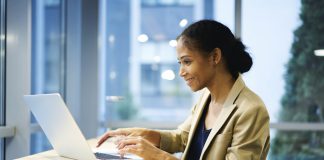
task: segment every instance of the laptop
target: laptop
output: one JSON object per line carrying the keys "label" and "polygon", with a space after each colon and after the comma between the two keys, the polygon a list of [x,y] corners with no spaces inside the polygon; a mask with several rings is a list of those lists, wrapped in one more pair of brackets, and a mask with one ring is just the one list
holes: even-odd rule
{"label": "laptop", "polygon": [[[24,100],[38,122],[56,152],[60,156],[67,158],[83,160],[110,159],[121,159],[118,153],[110,154],[103,153],[97,152],[95,154],[88,144],[77,124],[70,113],[66,105],[58,92],[53,94],[26,95],[25,94]],[[142,159],[134,155],[127,155],[122,158],[127,159]]]}

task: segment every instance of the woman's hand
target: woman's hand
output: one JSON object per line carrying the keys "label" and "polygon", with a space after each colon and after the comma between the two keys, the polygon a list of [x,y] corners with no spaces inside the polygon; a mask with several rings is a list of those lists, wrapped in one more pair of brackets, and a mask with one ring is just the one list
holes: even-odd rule
{"label": "woman's hand", "polygon": [[98,147],[109,138],[111,137],[120,136],[135,136],[135,137],[139,136],[145,139],[155,146],[158,147],[159,147],[160,143],[160,136],[159,132],[153,130],[142,128],[121,128],[123,129],[118,129],[113,131],[109,131],[104,134],[102,138],[98,141],[97,146]]}
{"label": "woman's hand", "polygon": [[117,148],[118,148],[121,155],[123,156],[127,153],[129,153],[137,155],[141,157],[145,160],[162,160],[160,159],[167,160],[176,160],[176,157],[175,157],[168,153],[164,151],[159,149],[147,140],[141,137],[132,137],[128,136],[120,139],[117,142]]}

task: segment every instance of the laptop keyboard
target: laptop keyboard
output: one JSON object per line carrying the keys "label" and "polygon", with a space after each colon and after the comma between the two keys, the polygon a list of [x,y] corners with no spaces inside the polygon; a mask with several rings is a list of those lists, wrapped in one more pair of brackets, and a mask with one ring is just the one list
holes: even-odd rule
{"label": "laptop keyboard", "polygon": [[108,159],[106,160],[113,159],[129,159],[127,158],[121,158],[120,156],[110,155],[110,154],[95,152],[97,153],[94,153],[97,159],[104,160],[105,160]]}

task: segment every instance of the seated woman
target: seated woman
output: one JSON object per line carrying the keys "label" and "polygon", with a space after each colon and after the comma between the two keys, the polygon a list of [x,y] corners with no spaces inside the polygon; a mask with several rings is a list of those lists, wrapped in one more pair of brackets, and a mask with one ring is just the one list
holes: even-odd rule
{"label": "seated woman", "polygon": [[181,159],[196,160],[200,159],[215,160],[230,159],[235,160],[240,159],[244,160],[255,159],[255,160],[266,159],[269,148],[269,116],[266,108],[263,102],[258,95],[257,95],[246,86],[241,76],[242,73],[249,71],[252,65],[252,60],[249,54],[245,51],[245,47],[239,39],[236,39],[229,29],[224,25],[216,21],[210,20],[202,20],[192,24],[181,33],[177,39],[177,56],[179,61],[180,67],[179,75],[185,80],[187,85],[195,92],[203,89],[201,97],[192,109],[191,113],[185,121],[175,130],[158,130],[139,128],[128,128],[109,131],[98,141],[98,147],[108,138],[114,136],[124,136],[117,142],[117,146],[121,154],[130,153],[135,154],[146,159],[178,159],[171,154],[178,152],[183,152]]}

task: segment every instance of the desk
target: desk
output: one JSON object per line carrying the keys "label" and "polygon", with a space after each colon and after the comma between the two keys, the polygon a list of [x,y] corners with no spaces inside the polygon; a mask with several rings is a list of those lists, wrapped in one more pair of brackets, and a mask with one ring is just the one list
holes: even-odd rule
{"label": "desk", "polygon": [[[57,154],[54,150],[50,150],[50,151],[43,152],[36,154],[24,157],[17,159],[18,160],[71,160],[71,159],[60,157]],[[115,147],[113,143],[103,143],[100,147],[100,149],[105,149],[109,150],[110,149],[114,149]],[[88,140],[88,142],[91,148],[94,148],[96,146],[98,139],[90,139],[92,140]]]}

